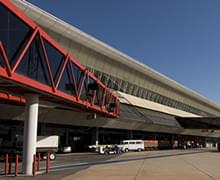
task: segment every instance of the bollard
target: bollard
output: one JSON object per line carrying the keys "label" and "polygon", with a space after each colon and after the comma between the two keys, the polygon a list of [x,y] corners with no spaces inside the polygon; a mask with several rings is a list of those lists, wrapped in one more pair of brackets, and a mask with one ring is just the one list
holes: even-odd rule
{"label": "bollard", "polygon": [[18,176],[18,168],[19,158],[18,154],[16,154],[15,165],[15,176]]}
{"label": "bollard", "polygon": [[40,153],[38,151],[38,156],[37,161],[38,159],[37,164],[37,171],[41,170],[40,169]]}
{"label": "bollard", "polygon": [[5,176],[9,175],[8,174],[8,154],[6,154],[5,161]]}
{"label": "bollard", "polygon": [[36,176],[36,155],[33,155],[33,176]]}
{"label": "bollard", "polygon": [[50,173],[49,172],[50,160],[50,153],[47,153],[46,167],[46,174]]}
{"label": "bollard", "polygon": [[12,164],[13,153],[12,155],[11,153],[8,157],[9,163],[9,171],[8,169],[9,173],[10,174],[11,174]]}

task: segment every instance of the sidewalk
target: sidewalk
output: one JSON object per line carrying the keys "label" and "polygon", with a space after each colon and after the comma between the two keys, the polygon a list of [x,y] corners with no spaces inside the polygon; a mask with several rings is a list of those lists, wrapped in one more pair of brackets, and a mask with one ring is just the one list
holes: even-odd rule
{"label": "sidewalk", "polygon": [[87,169],[82,170],[72,175],[67,176],[62,180],[104,180],[102,179],[109,180],[214,180],[220,180],[220,173],[219,169],[220,165],[220,154],[216,152],[207,152],[199,154],[193,154],[181,156],[176,156],[164,157],[156,159],[148,159],[129,162],[118,164],[110,164],[93,166]]}

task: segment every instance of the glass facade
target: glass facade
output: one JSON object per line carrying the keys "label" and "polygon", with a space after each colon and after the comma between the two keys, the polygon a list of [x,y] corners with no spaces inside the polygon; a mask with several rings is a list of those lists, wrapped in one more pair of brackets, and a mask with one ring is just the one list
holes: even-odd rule
{"label": "glass facade", "polygon": [[31,29],[16,16],[11,12],[6,9],[3,5],[0,5],[0,41],[2,41],[5,50],[11,66],[13,66],[16,60],[20,54],[28,38],[27,38],[30,34]]}
{"label": "glass facade", "polygon": [[[84,75],[84,71],[83,73],[75,64],[71,63],[71,67],[73,72],[73,76],[74,76],[76,82],[75,82],[77,87],[81,86],[80,85],[80,82],[82,79]],[[79,93],[79,88],[78,91]]]}
{"label": "glass facade", "polygon": [[48,41],[44,40],[45,50],[47,51],[47,55],[49,63],[53,77],[53,78],[56,83],[58,79],[58,75],[60,74],[61,68],[64,62],[65,58],[61,52],[60,52],[49,43]]}
{"label": "glass facade", "polygon": [[0,56],[0,65],[1,67],[5,67],[4,62],[2,56]]}
{"label": "glass facade", "polygon": [[212,114],[208,113],[196,108],[191,106],[162,95],[155,92],[149,90],[145,88],[135,85],[118,78],[114,77],[103,72],[98,71],[89,67],[87,67],[90,71],[94,73],[94,75],[98,78],[104,83],[106,83],[108,87],[113,89],[119,91],[138,97],[145,99],[161,104],[177,109],[181,110],[195,114],[205,116],[212,116]]}
{"label": "glass facade", "polygon": [[[16,11],[12,12],[10,6],[4,5],[1,2],[0,7],[0,41],[3,46],[3,52],[6,51],[6,56],[5,61],[10,65],[4,70],[8,70],[7,74],[1,74],[1,76],[9,78],[10,82],[14,83],[16,80],[16,85],[20,88],[18,93],[26,93],[26,88],[32,86],[33,89],[28,88],[28,92],[33,90],[35,92],[37,90],[47,92],[43,95],[56,95],[69,101],[71,101],[76,104],[84,105],[86,109],[91,108],[107,114],[115,117],[119,114],[118,107],[118,99],[113,95],[111,91],[107,88],[83,67],[65,51],[57,44],[49,37],[39,31],[37,25],[31,24],[22,16],[18,17],[17,18]],[[6,67],[5,66],[1,52],[0,57],[0,67]],[[106,101],[103,100],[104,92],[106,92]],[[19,76],[12,76],[15,74]],[[105,106],[102,106],[104,102]]]}
{"label": "glass facade", "polygon": [[40,39],[38,35],[33,41],[26,53],[21,62],[16,70],[16,72],[17,72],[26,76],[30,78],[40,82],[44,84],[50,85],[51,84],[48,71],[47,68],[46,61],[44,56],[42,47],[40,43]]}
{"label": "glass facade", "polygon": [[75,95],[74,86],[73,79],[72,81],[70,66],[68,62],[66,65],[66,68],[65,68],[60,82],[58,88],[59,90],[71,95]]}

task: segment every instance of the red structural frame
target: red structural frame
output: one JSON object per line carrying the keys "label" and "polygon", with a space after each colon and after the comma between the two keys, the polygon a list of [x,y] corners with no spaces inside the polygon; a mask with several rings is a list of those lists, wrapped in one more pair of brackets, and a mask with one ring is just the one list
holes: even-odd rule
{"label": "red structural frame", "polygon": [[10,103],[10,102],[18,104],[22,104],[21,105],[26,103],[26,100],[24,98],[12,95],[10,93],[4,92],[5,93],[1,92],[0,95],[0,101],[6,101]]}
{"label": "red structural frame", "polygon": [[[85,109],[90,111],[99,113],[114,118],[119,116],[120,110],[120,105],[118,97],[114,94],[112,90],[108,88],[90,72],[78,62],[78,60],[72,56],[64,49],[57,43],[45,32],[35,23],[29,18],[19,9],[8,0],[0,0],[0,4],[1,4],[7,9],[18,17],[22,21],[32,29],[33,31],[19,56],[16,61],[16,62],[12,68],[10,64],[6,52],[4,48],[4,44],[0,41],[0,54],[4,62],[5,67],[0,67],[0,76],[1,80],[5,80],[10,83],[24,90],[23,93],[27,89],[32,92],[37,92],[38,94],[42,94],[42,97],[48,96],[51,101],[55,101],[64,100],[66,104]],[[42,47],[45,61],[50,81],[50,85],[47,85],[32,79],[16,72],[16,70],[23,59],[31,44],[37,36],[40,37],[40,43]],[[51,69],[48,58],[47,51],[45,47],[44,41],[48,42],[57,50],[65,56],[65,60],[63,64],[57,81],[54,81]],[[88,77],[92,79],[103,91],[101,99],[98,105],[94,103],[96,97],[96,93],[95,89],[93,93],[91,99],[85,100],[81,100],[81,95],[84,84],[84,82]],[[76,96],[71,95],[59,90],[58,87],[61,80],[64,72],[68,64],[71,71],[71,77],[73,82],[73,88]],[[84,76],[78,86],[75,79],[71,63],[72,63],[83,72],[84,72]],[[113,104],[113,109],[109,110],[109,106]],[[15,93],[23,95],[20,91]],[[80,89],[80,91],[77,90]]]}

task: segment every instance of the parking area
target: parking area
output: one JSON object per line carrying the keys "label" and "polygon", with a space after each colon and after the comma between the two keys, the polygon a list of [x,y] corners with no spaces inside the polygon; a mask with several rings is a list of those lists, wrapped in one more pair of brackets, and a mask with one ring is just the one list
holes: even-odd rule
{"label": "parking area", "polygon": [[[53,180],[57,179],[71,180],[69,179],[84,180],[114,179],[117,180],[139,180],[143,179],[162,180],[178,179],[187,180],[193,179],[194,180],[198,179],[199,180],[220,179],[220,172],[218,168],[220,165],[220,154],[214,149],[189,149],[187,150],[171,150],[155,151],[135,152],[131,152],[120,155],[100,155],[93,153],[78,153],[58,155],[57,160],[52,163],[51,171],[49,175],[38,175],[35,179],[53,179]],[[32,177],[18,177],[15,179],[33,179]],[[43,166],[42,167],[41,173],[44,173]],[[11,179],[10,177],[2,179]]]}

